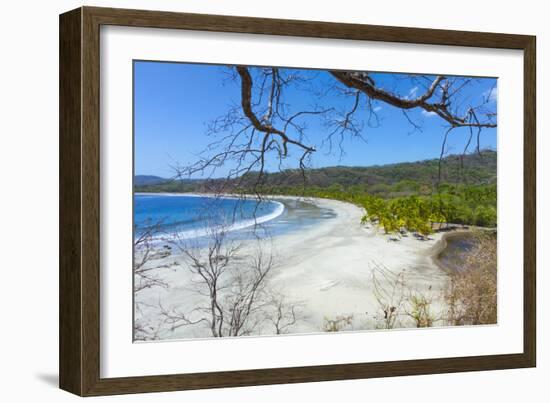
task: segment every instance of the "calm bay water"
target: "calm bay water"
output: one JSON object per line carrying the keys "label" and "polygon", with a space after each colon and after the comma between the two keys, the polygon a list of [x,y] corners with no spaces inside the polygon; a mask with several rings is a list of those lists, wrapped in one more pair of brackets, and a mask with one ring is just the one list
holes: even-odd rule
{"label": "calm bay water", "polygon": [[206,235],[206,227],[211,226],[217,227],[221,226],[232,233],[234,237],[245,238],[257,234],[259,225],[264,234],[277,235],[302,229],[314,225],[320,221],[332,218],[335,214],[332,210],[320,208],[313,204],[302,201],[286,199],[278,199],[259,201],[252,199],[244,200],[230,197],[224,198],[170,194],[143,194],[137,193],[134,198],[134,224],[136,228],[135,237],[141,235],[146,228],[159,222],[167,233],[177,232],[181,238],[196,238]]}

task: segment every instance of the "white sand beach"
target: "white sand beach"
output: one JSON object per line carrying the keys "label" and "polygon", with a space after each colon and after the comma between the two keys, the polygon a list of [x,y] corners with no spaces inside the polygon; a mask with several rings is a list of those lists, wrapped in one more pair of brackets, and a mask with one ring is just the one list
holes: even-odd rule
{"label": "white sand beach", "polygon": [[[299,302],[304,318],[292,327],[291,333],[322,332],[325,319],[342,316],[353,316],[353,322],[344,330],[360,330],[373,329],[383,313],[375,296],[372,278],[376,266],[382,266],[394,273],[404,272],[407,289],[434,299],[432,308],[437,312],[442,291],[448,280],[447,274],[433,262],[432,255],[442,234],[431,235],[429,240],[420,240],[410,234],[397,239],[396,235],[385,235],[382,229],[360,223],[365,211],[353,204],[327,199],[306,199],[311,203],[334,211],[337,216],[319,223],[313,228],[273,237],[271,241],[276,264],[269,283],[289,300]],[[155,313],[152,307],[161,302],[164,308],[192,309],[197,303],[199,297],[191,291],[191,279],[189,273],[181,268],[159,269],[158,275],[171,286],[167,289],[159,287],[144,290],[138,298],[142,306],[140,313],[144,318]],[[203,326],[181,326],[163,337],[168,338],[208,337]],[[412,323],[403,317],[401,326],[411,327]],[[169,259],[182,262],[183,256],[174,255]],[[276,196],[279,201],[286,197]]]}

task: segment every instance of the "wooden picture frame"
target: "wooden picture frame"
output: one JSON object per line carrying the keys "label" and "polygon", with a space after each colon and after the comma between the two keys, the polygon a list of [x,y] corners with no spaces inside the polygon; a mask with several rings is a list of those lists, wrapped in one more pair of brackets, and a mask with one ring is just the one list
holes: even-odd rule
{"label": "wooden picture frame", "polygon": [[[60,388],[81,396],[150,392],[366,378],[534,367],[536,362],[536,268],[536,150],[535,146],[536,80],[535,36],[318,22],[286,20],[86,7],[82,7],[60,15],[60,327]],[[309,37],[523,50],[524,55],[524,302],[523,353],[498,355],[298,367],[119,378],[100,378],[100,327],[99,302],[100,282],[99,271],[100,225],[99,118],[100,28],[103,24],[124,26]]]}

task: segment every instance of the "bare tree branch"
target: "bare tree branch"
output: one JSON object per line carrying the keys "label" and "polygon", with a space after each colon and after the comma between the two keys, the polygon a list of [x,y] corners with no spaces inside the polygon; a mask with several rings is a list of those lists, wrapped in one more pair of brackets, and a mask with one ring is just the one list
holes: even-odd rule
{"label": "bare tree branch", "polygon": [[[387,86],[376,84],[377,75],[366,72],[338,71],[333,70],[325,71],[328,81],[326,91],[317,91],[297,86],[308,79],[297,70],[272,67],[267,68],[236,66],[232,76],[237,82],[240,92],[240,100],[225,115],[213,121],[209,127],[209,135],[221,135],[220,139],[215,140],[199,155],[195,163],[175,168],[177,177],[183,178],[198,174],[212,178],[217,170],[224,167],[229,167],[224,177],[210,183],[212,191],[219,193],[237,193],[241,190],[253,193],[260,199],[262,194],[267,193],[268,173],[274,169],[296,168],[301,169],[305,187],[307,178],[306,171],[310,166],[313,156],[318,150],[327,147],[330,154],[336,145],[341,158],[345,153],[347,139],[356,138],[364,140],[365,124],[371,127],[373,118],[378,123],[377,105],[384,104],[400,109],[414,131],[422,131],[422,126],[409,115],[413,109],[418,109],[428,116],[436,116],[445,123],[445,131],[456,128],[477,129],[477,149],[480,153],[481,130],[497,127],[495,108],[485,108],[491,101],[491,95],[485,97],[482,102],[470,105],[468,97],[464,95],[466,88],[476,80],[472,78],[403,74],[402,79],[417,84],[405,95],[397,93]],[[316,102],[312,107],[289,105],[285,101],[290,90],[308,92]],[[342,97],[350,97],[349,105],[343,107],[341,102],[333,104],[323,99],[330,92],[335,92]],[[311,122],[325,129],[320,133],[307,128]],[[469,147],[472,140],[471,134],[467,140],[465,150]],[[316,135],[314,141],[307,137],[312,132]],[[441,140],[446,143],[448,131]],[[367,110],[367,117],[360,112]]]}
{"label": "bare tree branch", "polygon": [[284,332],[300,319],[296,304],[285,300],[270,288],[269,279],[274,267],[274,261],[271,253],[267,253],[259,240],[253,253],[244,254],[241,250],[241,245],[228,238],[226,229],[222,226],[215,227],[209,226],[208,246],[194,247],[186,242],[174,242],[186,258],[188,263],[183,269],[189,270],[194,276],[194,291],[203,298],[203,303],[186,312],[177,307],[165,308],[159,303],[164,320],[173,330],[183,326],[206,324],[212,337],[229,337],[248,335],[258,331],[264,323],[272,323],[278,332]]}

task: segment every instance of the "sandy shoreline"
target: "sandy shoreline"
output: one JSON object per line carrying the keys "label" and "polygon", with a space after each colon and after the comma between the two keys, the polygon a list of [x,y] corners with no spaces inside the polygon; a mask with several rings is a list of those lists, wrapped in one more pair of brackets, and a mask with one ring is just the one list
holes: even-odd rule
{"label": "sandy shoreline", "polygon": [[301,240],[290,237],[281,237],[277,244],[281,250],[292,251],[285,256],[284,268],[274,280],[290,296],[307,301],[307,312],[314,326],[309,323],[303,324],[301,331],[314,331],[325,318],[354,315],[353,329],[373,328],[376,317],[380,317],[381,311],[375,297],[372,281],[373,270],[379,265],[395,273],[403,271],[408,287],[427,296],[438,296],[447,282],[447,274],[432,261],[432,254],[442,234],[433,234],[428,241],[421,241],[411,236],[403,237],[396,241],[391,241],[396,235],[385,235],[381,229],[370,226],[361,225],[360,221],[365,211],[352,204],[333,200],[315,199],[313,201],[321,207],[333,209],[338,216],[333,221]]}
{"label": "sandy shoreline", "polygon": [[[341,316],[353,316],[353,322],[346,330],[374,329],[383,314],[375,296],[372,278],[375,268],[382,266],[394,273],[403,273],[408,289],[434,299],[434,311],[442,308],[437,304],[448,281],[448,274],[431,258],[439,246],[443,234],[432,234],[429,240],[419,240],[411,235],[402,237],[395,241],[395,235],[385,235],[382,230],[371,225],[362,225],[360,221],[364,213],[363,209],[349,203],[334,200],[308,198],[303,200],[334,211],[337,216],[319,223],[313,228],[273,237],[270,241],[276,264],[270,283],[290,301],[299,302],[304,318],[292,328],[292,332],[322,332],[324,320]],[[190,309],[198,302],[190,293],[191,279],[184,269],[159,270],[159,276],[170,285],[169,289],[153,288],[140,295],[140,302],[152,305],[161,301],[164,307],[186,307]],[[205,337],[204,331],[191,326],[183,326],[170,333],[169,338]],[[268,197],[281,201],[298,199],[291,196]],[[183,257],[175,255],[170,259],[182,262]],[[407,318],[402,318],[403,325],[408,327]],[[142,313],[148,315],[147,310]]]}

